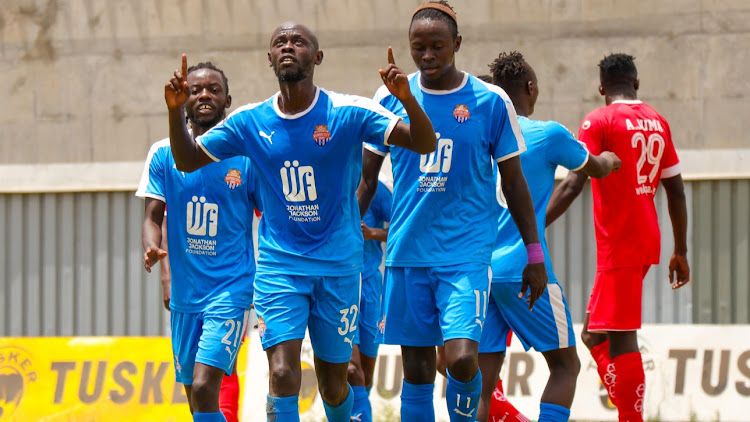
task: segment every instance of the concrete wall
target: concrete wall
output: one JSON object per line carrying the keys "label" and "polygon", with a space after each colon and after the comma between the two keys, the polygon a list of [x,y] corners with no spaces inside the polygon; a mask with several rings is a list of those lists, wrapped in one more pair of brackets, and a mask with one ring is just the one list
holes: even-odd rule
{"label": "concrete wall", "polygon": [[[415,70],[408,53],[406,33],[410,15],[419,0],[104,0],[2,0],[0,7],[0,125],[0,163],[101,162],[143,160],[150,144],[166,135],[167,123],[162,90],[172,71],[179,66],[179,55],[184,51],[192,63],[211,59],[227,72],[235,106],[268,98],[278,87],[265,59],[271,31],[284,20],[295,19],[306,23],[318,33],[326,58],[316,73],[317,84],[334,90],[368,96],[381,84],[376,70],[386,62],[386,46],[393,45],[397,63],[410,72]],[[587,111],[603,103],[597,91],[597,60],[611,52],[627,52],[636,55],[641,77],[641,98],[657,107],[671,122],[677,147],[684,149],[717,149],[746,147],[750,123],[750,83],[744,70],[750,65],[750,2],[743,0],[454,0],[464,41],[456,63],[460,68],[475,73],[486,73],[488,63],[502,50],[519,49],[536,69],[542,90],[535,118],[559,120],[574,130]]]}

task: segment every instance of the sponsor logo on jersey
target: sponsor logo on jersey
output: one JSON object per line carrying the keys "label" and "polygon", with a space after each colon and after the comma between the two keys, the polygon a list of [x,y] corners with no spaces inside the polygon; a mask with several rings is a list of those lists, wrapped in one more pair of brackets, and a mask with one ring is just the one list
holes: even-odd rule
{"label": "sponsor logo on jersey", "polygon": [[207,203],[204,196],[199,197],[193,196],[191,201],[187,205],[187,231],[190,235],[216,237],[218,226],[218,216],[219,208],[217,204],[211,203]]}
{"label": "sponsor logo on jersey", "polygon": [[[446,185],[448,178],[447,174],[450,170],[452,164],[453,140],[444,138],[440,138],[440,134],[436,132],[436,137],[438,138],[436,150],[429,154],[420,155],[420,171],[426,174],[419,177],[418,192],[444,192],[446,189]],[[441,173],[439,176],[435,173]]]}
{"label": "sponsor logo on jersey", "polygon": [[216,256],[216,251],[217,241],[214,239],[206,239],[205,236],[212,237],[216,237],[218,230],[218,219],[219,209],[218,204],[206,202],[206,197],[192,196],[192,200],[187,205],[187,216],[186,225],[188,234],[201,237],[187,237],[187,247],[186,252],[190,254],[201,255]]}
{"label": "sponsor logo on jersey", "polygon": [[229,169],[224,179],[229,189],[234,189],[242,184],[241,172],[237,169]]}
{"label": "sponsor logo on jersey", "polygon": [[14,346],[0,347],[0,419],[6,420],[10,418],[13,412],[17,409],[24,397],[24,392],[28,390],[29,384],[37,381],[37,374],[33,367],[32,355],[24,349]]}
{"label": "sponsor logo on jersey", "polygon": [[460,105],[456,105],[455,109],[453,110],[453,114],[454,118],[459,122],[457,123],[463,123],[469,119],[470,117],[470,113],[467,106],[462,104],[458,104]]}
{"label": "sponsor logo on jersey", "polygon": [[286,199],[291,202],[315,201],[317,198],[317,193],[313,166],[300,166],[300,162],[296,160],[290,161],[286,160],[280,171],[283,193]]}
{"label": "sponsor logo on jersey", "polygon": [[331,135],[329,131],[327,125],[316,125],[313,134],[313,138],[317,145],[323,146],[331,139]]}
{"label": "sponsor logo on jersey", "polygon": [[591,126],[591,122],[589,120],[585,120],[582,124],[581,128],[582,130],[586,130],[590,128]]}

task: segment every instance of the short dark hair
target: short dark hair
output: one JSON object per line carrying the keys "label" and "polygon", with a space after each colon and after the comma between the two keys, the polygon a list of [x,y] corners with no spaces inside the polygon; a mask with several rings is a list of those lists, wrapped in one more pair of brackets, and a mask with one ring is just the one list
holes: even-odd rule
{"label": "short dark hair", "polygon": [[217,67],[211,62],[207,61],[208,62],[202,62],[188,68],[188,75],[193,72],[202,69],[207,69],[212,70],[217,72],[221,75],[225,90],[225,92],[228,96],[229,93],[228,80],[226,76],[223,71]]}
{"label": "short dark hair", "polygon": [[512,51],[508,53],[503,52],[489,65],[494,84],[498,85],[510,94],[515,94],[520,93],[532,76],[530,69],[523,56],[519,51]]}
{"label": "short dark hair", "polygon": [[626,54],[618,53],[607,55],[599,62],[600,76],[600,81],[609,85],[616,84],[630,83],[637,80],[637,69],[634,63],[635,57]]}
{"label": "short dark hair", "polygon": [[487,83],[492,83],[493,81],[492,75],[484,74],[482,75],[478,75],[475,77]]}
{"label": "short dark hair", "polygon": [[[458,32],[457,23],[455,19],[443,11],[433,8],[424,8],[413,15],[411,22],[413,22],[418,19],[432,19],[445,21],[448,25],[451,33],[454,39],[458,37]],[[433,3],[442,5],[447,7],[455,13],[453,7],[449,5],[447,1],[443,0],[438,0],[436,1],[430,1],[425,4]]]}

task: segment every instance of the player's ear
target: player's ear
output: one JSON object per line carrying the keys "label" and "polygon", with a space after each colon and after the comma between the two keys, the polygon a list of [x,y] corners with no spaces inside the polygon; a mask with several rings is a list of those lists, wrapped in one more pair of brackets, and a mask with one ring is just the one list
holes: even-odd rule
{"label": "player's ear", "polygon": [[324,55],[322,50],[318,50],[316,53],[316,58],[315,63],[316,65],[320,65],[322,63]]}
{"label": "player's ear", "polygon": [[639,79],[636,79],[634,83],[634,89],[637,91],[639,88]]}
{"label": "player's ear", "polygon": [[526,84],[526,88],[525,86],[528,95],[532,97],[533,97],[536,87],[533,81],[532,80],[528,80]]}
{"label": "player's ear", "polygon": [[273,66],[270,52],[267,53],[269,67],[272,67]]}
{"label": "player's ear", "polygon": [[232,100],[232,99],[231,95],[228,94],[226,98],[225,108],[227,109],[230,108]]}
{"label": "player's ear", "polygon": [[462,41],[462,37],[459,33],[459,35],[457,35],[454,45],[454,53],[457,53],[460,49]]}
{"label": "player's ear", "polygon": [[598,90],[600,94],[600,95],[605,96],[606,94],[606,93],[602,85],[601,84],[598,86]]}

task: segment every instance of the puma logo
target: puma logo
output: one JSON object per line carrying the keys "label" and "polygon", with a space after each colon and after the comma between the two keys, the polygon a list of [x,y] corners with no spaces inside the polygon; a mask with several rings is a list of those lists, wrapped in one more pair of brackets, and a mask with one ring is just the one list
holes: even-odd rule
{"label": "puma logo", "polygon": [[270,135],[267,134],[262,130],[258,132],[261,137],[265,138],[270,142],[268,143],[273,144],[272,139],[271,139],[275,132],[276,131],[272,131]]}

